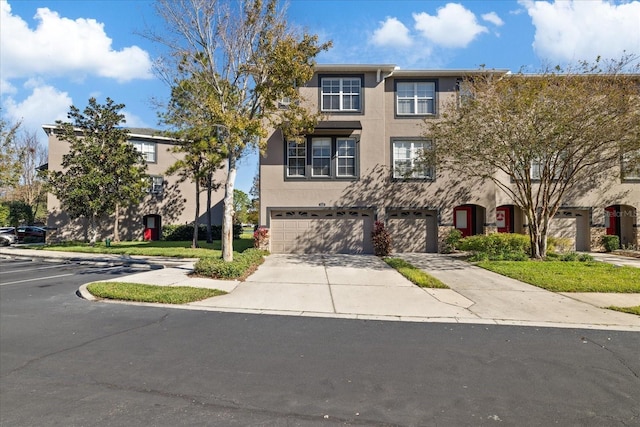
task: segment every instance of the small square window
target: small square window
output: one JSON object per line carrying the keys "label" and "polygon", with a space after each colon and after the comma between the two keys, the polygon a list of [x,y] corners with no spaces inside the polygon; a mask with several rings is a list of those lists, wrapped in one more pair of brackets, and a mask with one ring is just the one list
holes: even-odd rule
{"label": "small square window", "polygon": [[435,82],[397,82],[396,87],[396,109],[398,115],[431,115],[435,114]]}
{"label": "small square window", "polygon": [[357,77],[325,77],[321,79],[321,111],[360,111],[361,107],[361,78]]}
{"label": "small square window", "polygon": [[131,143],[136,149],[138,151],[142,154],[146,162],[151,163],[156,163],[156,144],[152,142],[142,141],[136,140],[132,140]]}

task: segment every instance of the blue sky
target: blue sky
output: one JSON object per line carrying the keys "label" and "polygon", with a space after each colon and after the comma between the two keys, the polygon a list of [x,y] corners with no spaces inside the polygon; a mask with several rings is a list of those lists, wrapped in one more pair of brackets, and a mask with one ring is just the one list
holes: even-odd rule
{"label": "blue sky", "polygon": [[[289,0],[288,17],[290,23],[333,42],[334,48],[318,57],[318,63],[376,63],[395,64],[404,69],[475,69],[481,66],[518,71],[522,66],[533,72],[543,66],[595,59],[598,55],[607,58],[619,58],[623,52],[640,54],[640,1],[566,0],[533,1],[529,0],[507,1]],[[38,132],[44,143],[46,139],[40,126],[65,118],[71,104],[83,109],[92,95],[102,103],[107,96],[126,105],[124,111],[129,127],[157,127],[157,111],[150,99],[166,99],[170,89],[153,75],[152,62],[158,55],[158,46],[139,35],[147,26],[163,25],[154,14],[153,2],[144,0],[70,0],[62,1],[30,0],[0,0],[0,102],[3,117],[12,122],[22,120],[24,131]],[[236,187],[248,193],[257,170],[257,157],[254,153],[241,162]]]}

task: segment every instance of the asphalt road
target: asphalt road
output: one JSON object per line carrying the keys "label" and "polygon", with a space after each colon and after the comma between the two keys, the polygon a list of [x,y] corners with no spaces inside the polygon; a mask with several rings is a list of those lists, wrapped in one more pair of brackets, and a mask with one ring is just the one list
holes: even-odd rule
{"label": "asphalt road", "polygon": [[205,312],[82,301],[74,292],[82,283],[131,273],[129,269],[0,260],[0,426],[180,426],[322,426],[326,425],[477,426],[492,425],[511,426],[623,426],[640,425],[640,334],[629,332],[451,324],[386,322]]}

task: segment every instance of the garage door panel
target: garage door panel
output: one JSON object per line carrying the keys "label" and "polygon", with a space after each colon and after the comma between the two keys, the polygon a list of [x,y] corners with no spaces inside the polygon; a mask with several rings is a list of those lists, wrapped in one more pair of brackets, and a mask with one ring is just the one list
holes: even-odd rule
{"label": "garage door panel", "polygon": [[363,250],[363,243],[364,232],[363,221],[360,219],[336,219],[328,221],[328,225],[324,231],[324,240],[326,244],[325,251],[332,253],[361,253]]}
{"label": "garage door panel", "polygon": [[[272,213],[271,226],[271,252],[276,253],[372,253],[370,230],[372,226],[372,213],[367,211],[316,211],[310,214],[303,211],[290,213],[276,212]],[[300,218],[296,215],[310,216],[312,218]]]}
{"label": "garage door panel", "polygon": [[400,253],[407,252],[425,252],[427,243],[427,224],[426,219],[389,219],[389,228],[392,238],[393,246],[393,250]]}
{"label": "garage door panel", "polygon": [[392,238],[393,251],[397,253],[418,252],[434,252],[438,252],[437,226],[437,212],[430,210],[401,210],[389,210],[387,213],[387,226]]}

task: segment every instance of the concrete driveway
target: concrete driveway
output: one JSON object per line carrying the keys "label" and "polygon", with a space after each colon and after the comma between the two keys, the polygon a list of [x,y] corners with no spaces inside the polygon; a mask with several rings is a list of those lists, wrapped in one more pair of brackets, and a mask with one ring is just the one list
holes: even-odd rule
{"label": "concrete driveway", "polygon": [[[177,266],[175,259],[164,268],[154,269],[126,277],[129,282],[171,286],[189,286],[215,288],[227,291],[229,294],[189,304],[171,307],[187,309],[308,316],[407,321],[521,325],[624,330],[640,331],[640,317],[601,308],[611,305],[627,306],[640,305],[640,294],[565,294],[553,293],[473,266],[450,255],[420,253],[398,255],[447,284],[451,289],[428,289],[415,286],[377,257],[370,255],[269,255],[253,275],[243,282],[194,277],[189,274],[193,271],[194,260],[186,260]],[[120,256],[100,254],[84,254],[27,250],[14,248],[1,248],[0,255],[82,260],[88,262],[123,262]],[[128,257],[126,263],[153,263],[159,261],[142,257]],[[82,286],[81,292],[88,300],[93,298]]]}
{"label": "concrete driveway", "polygon": [[[450,256],[437,254],[402,254],[401,257],[446,283],[452,289],[428,289],[415,286],[377,257],[368,255],[270,255],[254,274],[243,282],[235,282],[229,294],[190,304],[193,308],[279,314],[389,320],[572,327],[605,329],[640,330],[640,317],[604,309],[569,296],[550,292],[479,268]],[[640,304],[640,294],[625,294],[629,305]]]}

